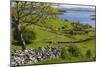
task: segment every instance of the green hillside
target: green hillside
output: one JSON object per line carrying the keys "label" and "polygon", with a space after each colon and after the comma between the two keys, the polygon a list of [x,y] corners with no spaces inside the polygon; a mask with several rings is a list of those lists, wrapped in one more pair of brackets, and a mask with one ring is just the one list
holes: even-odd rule
{"label": "green hillside", "polygon": [[[57,42],[70,42],[68,43],[73,42],[82,41],[83,40],[95,38],[95,29],[91,28],[84,29],[83,27],[83,30],[78,31],[73,30],[73,26],[72,22],[60,20],[61,19],[48,19],[45,21],[49,20],[48,21],[47,23],[46,21],[46,26],[44,26],[44,25],[40,23],[33,25],[32,25],[26,28],[33,29],[33,31],[34,31],[36,35],[35,34],[36,39],[32,41],[32,43],[28,45],[27,44],[27,48],[31,48],[36,47],[45,46],[49,43],[45,43],[48,41]],[[89,31],[88,34],[77,34],[73,35],[75,34],[72,35],[68,33],[63,33],[64,28],[63,30],[62,27],[64,27],[65,25],[65,32],[67,28],[68,29],[70,29],[66,31],[68,31],[72,30],[76,32],[84,31],[85,29],[85,31]],[[21,47],[13,45],[13,47],[12,48],[17,50],[18,49]],[[58,30],[59,29],[61,30]]]}
{"label": "green hillside", "polygon": [[[94,60],[96,59],[94,59],[96,55],[95,52],[96,49],[94,48],[96,48],[95,43],[96,45],[95,36],[95,28],[85,28],[83,27],[79,30],[75,30],[74,26],[73,28],[73,24],[72,22],[64,21],[56,19],[50,19],[48,20],[47,21],[46,26],[40,23],[27,27],[27,29],[32,29],[34,31],[35,35],[35,40],[32,41],[32,43],[26,45],[28,46],[26,46],[28,50],[28,48],[32,48],[43,47],[49,45],[49,43],[47,42],[53,42],[50,44],[52,48],[53,47],[59,46],[58,45],[57,41],[58,42],[63,42],[59,44],[62,45],[60,46],[67,48],[69,48],[70,45],[76,45],[80,50],[82,55],[82,59],[81,57],[72,57],[68,59],[69,58],[65,59],[67,58],[64,59],[60,58],[50,59],[42,61],[41,61],[35,64],[42,64],[55,63],[59,63],[72,62],[87,61],[87,58],[85,57],[87,50],[90,50],[92,55],[91,57],[93,58],[89,60],[92,60],[90,61]],[[21,50],[21,47],[17,45],[12,45],[11,48],[13,50]],[[79,32],[84,32],[85,31],[89,33],[81,33]],[[77,25],[79,26],[82,24]],[[69,32],[72,31],[74,32]],[[77,33],[78,32],[80,33]]]}
{"label": "green hillside", "polygon": [[[91,25],[83,23],[72,21],[74,22],[69,21],[66,16],[66,19],[60,19],[58,16],[68,12],[64,11],[57,8],[54,6],[57,6],[57,4],[49,3],[28,2],[26,1],[14,1],[12,5],[11,3],[11,64],[12,66],[26,65],[35,64],[33,65],[40,64],[44,64],[65,63],[72,62],[91,61],[95,61],[96,59],[96,28],[91,26]],[[85,18],[82,17],[82,19],[86,19],[88,16]],[[96,18],[92,18],[93,21]],[[76,14],[78,15],[77,12]],[[73,16],[75,15],[70,15]],[[73,18],[76,19],[78,18]],[[89,23],[91,22],[86,22]],[[81,17],[80,18],[81,20]]]}

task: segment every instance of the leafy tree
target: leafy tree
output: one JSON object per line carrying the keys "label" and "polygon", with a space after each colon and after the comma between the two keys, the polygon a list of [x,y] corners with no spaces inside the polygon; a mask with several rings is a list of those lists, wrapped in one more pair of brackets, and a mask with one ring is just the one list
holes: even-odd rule
{"label": "leafy tree", "polygon": [[[25,34],[29,35],[24,31],[28,28],[27,27],[33,24],[40,23],[40,22],[45,24],[44,20],[50,17],[56,17],[56,16],[58,13],[56,9],[52,7],[52,4],[43,3],[39,3],[35,2],[34,4],[34,2],[20,1],[13,1],[12,4],[11,9],[12,7],[11,12],[11,16],[12,22],[11,20],[12,28],[14,28],[15,32],[12,33],[16,36],[16,39],[14,40],[18,41],[16,42],[22,46],[22,50],[25,50],[26,48],[26,44],[25,37],[27,39],[25,36],[27,35]],[[27,37],[30,38],[30,37],[31,36]]]}

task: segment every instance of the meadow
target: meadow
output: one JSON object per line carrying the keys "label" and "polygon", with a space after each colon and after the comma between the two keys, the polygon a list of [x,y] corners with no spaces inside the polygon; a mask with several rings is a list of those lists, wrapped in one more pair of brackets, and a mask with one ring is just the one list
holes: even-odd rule
{"label": "meadow", "polygon": [[[33,65],[42,64],[46,64],[65,63],[80,62],[95,61],[96,59],[96,30],[95,26],[91,26],[93,25],[89,24],[94,22],[89,22],[83,23],[76,21],[71,21],[66,18],[67,14],[66,16],[67,12],[64,10],[60,10],[57,8],[54,7],[58,4],[44,3],[25,2],[18,1],[14,1],[13,3],[14,5],[10,8],[12,8],[11,19],[12,17],[11,28],[11,58],[13,58],[11,63],[14,65],[26,65],[35,64]],[[60,13],[61,14],[63,15],[63,12],[66,12],[65,16],[64,16],[66,19],[59,18]],[[73,13],[75,14],[71,16],[74,17],[76,17],[76,20],[78,15],[83,16],[81,13],[76,16],[73,16],[77,14]],[[84,17],[83,19],[79,17],[78,19],[83,21]],[[87,14],[84,14],[85,18],[86,18]],[[68,16],[70,17],[70,12]],[[46,51],[46,52],[43,51],[47,50]],[[94,13],[93,10],[92,12]],[[91,17],[89,20],[90,21]],[[28,63],[25,62],[27,61]],[[88,9],[87,11],[89,11]],[[94,20],[93,18],[92,20]],[[86,12],[86,9],[85,10]],[[45,50],[42,50],[43,49]]]}

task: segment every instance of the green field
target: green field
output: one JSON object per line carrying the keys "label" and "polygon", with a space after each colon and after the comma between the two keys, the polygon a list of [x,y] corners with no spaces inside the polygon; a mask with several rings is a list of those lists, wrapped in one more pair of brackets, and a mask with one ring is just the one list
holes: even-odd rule
{"label": "green field", "polygon": [[[80,62],[91,61],[95,61],[96,52],[95,39],[91,40],[90,40],[86,42],[78,43],[74,43],[74,44],[78,46],[79,49],[81,49],[82,57],[74,57],[62,59],[62,58],[49,59],[47,60],[41,61],[37,63],[36,62],[36,66],[38,64],[50,64],[63,63],[69,63],[74,62],[78,62],[82,61]],[[85,57],[86,52],[88,49],[91,50],[92,54],[93,59],[92,57],[90,60],[86,60],[88,59]],[[65,45],[67,44],[63,44],[63,46],[68,47],[68,45],[71,45],[73,43],[70,44]]]}
{"label": "green field", "polygon": [[[96,59],[96,28],[89,24],[90,22],[83,21],[85,22],[83,23],[80,22],[82,21],[70,21],[65,15],[66,19],[59,18],[59,16],[65,14],[63,13],[67,13],[67,8],[66,11],[64,6],[64,10],[62,9],[56,8],[57,5],[57,7],[59,6],[58,4],[48,3],[43,3],[23,1],[13,1],[11,4],[11,65],[17,66],[22,65],[28,65],[32,64],[36,65],[41,64],[48,64],[63,63],[80,62],[95,61]],[[78,17],[81,19],[88,19],[90,18],[84,17]],[[91,16],[90,20],[95,20],[95,15],[93,14],[94,17],[92,18]],[[89,12],[89,10],[85,9],[84,10]],[[80,10],[79,8],[78,11]],[[78,15],[77,12],[76,14]],[[76,19],[78,18],[73,18]],[[62,5],[61,7],[63,7]],[[73,14],[72,16],[74,16]]]}
{"label": "green field", "polygon": [[[83,57],[74,57],[62,59],[62,58],[49,59],[47,60],[41,61],[35,64],[42,64],[55,63],[59,63],[72,62],[87,61],[87,58],[85,56],[87,50],[90,50],[91,51],[92,59],[91,57],[90,61],[96,60],[92,58],[95,58],[96,54],[95,55],[96,50],[96,46],[95,35],[95,28],[82,28],[82,29],[78,31],[74,30],[74,28],[72,24],[72,22],[66,21],[68,22],[64,21],[63,21],[56,19],[47,19],[49,20],[45,20],[47,21],[46,26],[40,23],[40,24],[38,23],[34,25],[32,25],[26,28],[28,29],[32,29],[34,31],[35,35],[35,39],[33,40],[32,41],[32,42],[26,45],[27,49],[31,48],[44,47],[48,45],[48,43],[46,42],[50,41],[53,43],[49,45],[53,46],[51,47],[56,47],[58,44],[54,42],[66,42],[64,43],[59,44],[61,45],[61,46],[66,48],[70,46],[68,45],[75,45],[80,49],[82,56]],[[11,44],[11,48],[12,52],[14,50],[21,50],[21,49],[20,45],[13,44],[12,46]],[[88,33],[82,34],[78,34],[76,33],[81,31],[88,31]],[[73,32],[77,34],[63,33],[64,32],[69,32],[67,31],[71,32],[69,31],[75,31]],[[63,30],[62,27],[65,26],[65,27]],[[59,29],[61,30],[58,30]],[[63,31],[64,30],[66,31]]]}

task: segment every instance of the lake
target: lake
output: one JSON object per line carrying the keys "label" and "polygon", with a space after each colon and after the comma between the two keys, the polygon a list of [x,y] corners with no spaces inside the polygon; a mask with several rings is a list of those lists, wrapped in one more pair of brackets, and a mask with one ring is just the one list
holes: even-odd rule
{"label": "lake", "polygon": [[95,16],[91,16],[91,15],[95,15],[95,11],[78,11],[74,10],[76,11],[72,10],[68,10],[64,12],[60,15],[59,16],[60,19],[67,20],[73,22],[79,22],[85,24],[89,24],[93,27],[95,27],[95,20],[91,20],[91,18],[95,18]]}

